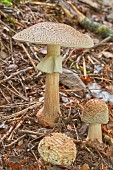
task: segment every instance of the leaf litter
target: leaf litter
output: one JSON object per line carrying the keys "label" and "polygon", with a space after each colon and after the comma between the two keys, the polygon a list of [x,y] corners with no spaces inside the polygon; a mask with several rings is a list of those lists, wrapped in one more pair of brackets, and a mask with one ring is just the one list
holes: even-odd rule
{"label": "leaf litter", "polygon": [[[33,170],[37,169],[42,170],[58,170],[62,169],[83,170],[113,170],[113,89],[113,63],[112,59],[113,55],[113,45],[112,38],[110,37],[103,39],[86,28],[83,28],[79,23],[76,12],[65,0],[60,1],[50,0],[48,1],[44,0],[42,1],[27,1],[20,3],[16,1],[11,7],[7,7],[0,3],[0,24],[1,40],[0,47],[1,51],[0,60],[0,115],[1,119],[0,124],[0,169],[8,170],[9,169]],[[36,112],[42,107],[43,101],[45,82],[45,74],[37,71],[36,66],[46,53],[46,46],[36,46],[33,44],[23,43],[25,44],[18,43],[12,40],[12,36],[17,32],[32,25],[43,21],[62,22],[70,25],[83,32],[87,32],[95,41],[95,46],[91,49],[86,50],[62,48],[63,63],[64,71],[60,78],[60,99],[62,114],[62,118],[55,129],[49,129],[41,127],[36,120]],[[52,132],[62,132],[73,138],[78,150],[76,160],[72,166],[68,168],[55,166],[44,163],[39,154],[37,148],[39,142],[43,137]],[[110,117],[109,123],[106,125],[102,125],[103,135],[103,144],[101,144],[97,141],[93,142],[86,140],[88,125],[82,122],[80,116],[87,100],[95,97],[103,99],[108,104]],[[113,29],[112,21],[105,15],[109,16],[111,8],[111,3],[107,3],[107,1],[74,1],[70,0],[70,3],[74,5],[82,13],[89,18],[92,18],[101,23],[108,24]],[[101,8],[100,12],[96,9]]]}

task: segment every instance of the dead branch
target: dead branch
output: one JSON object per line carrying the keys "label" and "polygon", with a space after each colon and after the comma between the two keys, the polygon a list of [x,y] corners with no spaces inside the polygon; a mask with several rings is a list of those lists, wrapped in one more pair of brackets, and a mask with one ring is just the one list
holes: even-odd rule
{"label": "dead branch", "polygon": [[[77,17],[79,24],[83,26],[84,28],[93,32],[97,34],[99,34],[100,37],[105,38],[110,36],[111,38],[113,35],[113,31],[110,27],[109,29],[108,27],[97,22],[93,21],[89,18],[84,15],[79,11],[75,5],[75,4],[70,3],[72,2],[66,2],[62,0],[61,1],[59,4],[63,10],[63,8],[65,9],[66,7],[66,10],[63,11],[67,14],[65,15],[69,14],[71,15],[67,15],[71,17],[70,18],[74,17],[74,14],[73,17],[70,11],[74,11]],[[67,6],[68,3],[68,8]]]}

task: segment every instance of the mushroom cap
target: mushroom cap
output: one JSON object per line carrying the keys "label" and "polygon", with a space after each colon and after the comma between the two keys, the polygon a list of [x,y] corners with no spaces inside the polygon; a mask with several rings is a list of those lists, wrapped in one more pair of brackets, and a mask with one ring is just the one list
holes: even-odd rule
{"label": "mushroom cap", "polygon": [[43,22],[36,24],[27,28],[13,36],[13,38],[19,41],[28,42],[38,44],[57,44],[61,46],[68,47],[85,48],[89,48],[93,46],[93,40],[87,35],[81,33],[77,31],[72,27],[68,25],[60,23],[46,22]]}
{"label": "mushroom cap", "polygon": [[54,133],[50,134],[50,136],[44,137],[40,142],[38,148],[38,152],[39,150],[40,155],[45,162],[48,162],[54,165],[69,166],[75,161],[77,151],[76,150],[76,146],[72,139],[64,134],[60,133]]}
{"label": "mushroom cap", "polygon": [[92,99],[90,100],[85,104],[82,116],[81,118],[83,122],[91,123],[95,123],[104,124],[108,123],[109,117],[108,109],[107,105],[103,100],[99,99]]}

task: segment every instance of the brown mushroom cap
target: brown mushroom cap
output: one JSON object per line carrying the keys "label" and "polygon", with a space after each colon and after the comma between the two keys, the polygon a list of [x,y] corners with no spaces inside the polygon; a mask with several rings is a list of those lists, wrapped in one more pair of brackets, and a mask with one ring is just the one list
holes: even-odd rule
{"label": "brown mushroom cap", "polygon": [[87,35],[81,33],[77,31],[72,27],[68,25],[60,23],[46,22],[43,22],[39,23],[27,28],[13,36],[14,39],[25,42],[29,42],[37,44],[57,44],[61,46],[68,47],[85,48],[89,48],[93,46],[93,40]]}
{"label": "brown mushroom cap", "polygon": [[58,133],[52,133],[51,135],[43,138],[40,142],[38,148],[38,152],[39,150],[40,155],[44,161],[48,162],[54,165],[70,166],[75,160],[76,156],[76,146],[71,138],[65,135],[66,134]]}
{"label": "brown mushroom cap", "polygon": [[92,99],[90,100],[85,104],[82,116],[81,118],[83,122],[92,123],[106,124],[107,123],[109,119],[108,108],[106,103],[100,99]]}

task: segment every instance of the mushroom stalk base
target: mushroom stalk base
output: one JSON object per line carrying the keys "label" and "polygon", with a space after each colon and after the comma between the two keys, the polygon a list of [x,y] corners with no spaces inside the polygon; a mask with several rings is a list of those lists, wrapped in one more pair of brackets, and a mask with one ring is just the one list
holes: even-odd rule
{"label": "mushroom stalk base", "polygon": [[39,123],[46,127],[54,127],[56,122],[60,115],[61,114],[59,104],[59,73],[54,73],[50,74],[46,74],[46,87],[45,92],[44,105],[42,109],[41,108],[37,114],[38,119]]}
{"label": "mushroom stalk base", "polygon": [[93,140],[91,141],[98,140],[101,144],[102,142],[102,133],[101,124],[95,123],[91,123],[90,125],[89,123],[88,135],[87,139]]}

